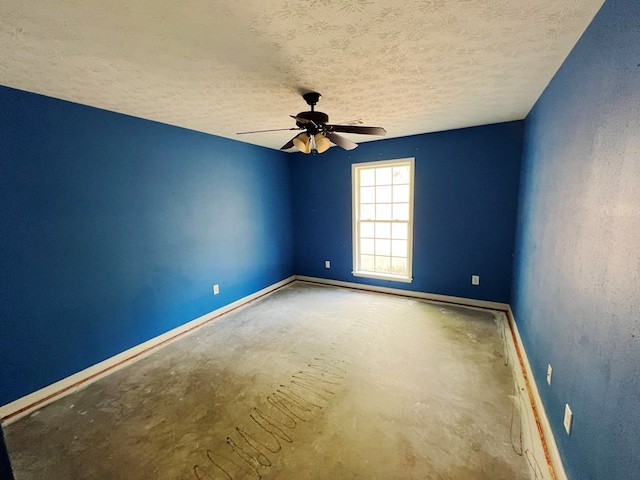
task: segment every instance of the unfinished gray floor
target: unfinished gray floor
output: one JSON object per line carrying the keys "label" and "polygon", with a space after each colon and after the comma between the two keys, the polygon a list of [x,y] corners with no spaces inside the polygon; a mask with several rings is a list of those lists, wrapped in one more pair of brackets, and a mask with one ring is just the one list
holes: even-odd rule
{"label": "unfinished gray floor", "polygon": [[296,283],[224,317],[129,366],[6,427],[5,433],[17,480],[40,479],[290,479],[467,479],[508,480],[532,478],[526,458],[517,454],[519,446],[514,443],[514,383],[511,367],[505,365],[501,329],[492,312],[430,303],[412,299]]}

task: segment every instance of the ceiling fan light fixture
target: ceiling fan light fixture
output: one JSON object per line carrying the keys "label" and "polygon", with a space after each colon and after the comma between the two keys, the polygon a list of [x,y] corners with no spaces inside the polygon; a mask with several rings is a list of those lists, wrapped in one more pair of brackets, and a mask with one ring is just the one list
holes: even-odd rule
{"label": "ceiling fan light fixture", "polygon": [[342,136],[337,132],[367,135],[378,135],[382,136],[387,133],[384,128],[367,126],[343,124],[329,124],[329,116],[325,113],[317,111],[314,108],[321,95],[316,92],[308,92],[302,96],[312,110],[298,113],[297,115],[289,115],[296,121],[296,127],[253,131],[239,132],[238,135],[287,130],[304,130],[280,148],[280,150],[289,151],[294,148],[305,154],[314,154],[326,152],[334,144],[345,150],[351,150],[357,147],[356,143]]}
{"label": "ceiling fan light fixture", "polygon": [[297,149],[303,153],[308,154],[311,152],[311,139],[307,133],[302,133],[297,136],[292,140],[294,145]]}
{"label": "ceiling fan light fixture", "polygon": [[329,139],[320,133],[318,133],[314,136],[316,152],[321,153],[322,153],[329,149],[331,145],[331,143]]}

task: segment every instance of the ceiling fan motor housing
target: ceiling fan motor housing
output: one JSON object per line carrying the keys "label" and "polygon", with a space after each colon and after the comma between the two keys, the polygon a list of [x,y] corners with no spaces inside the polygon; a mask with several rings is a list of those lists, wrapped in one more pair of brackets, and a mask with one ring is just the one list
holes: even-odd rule
{"label": "ceiling fan motor housing", "polygon": [[[314,111],[305,111],[297,114],[297,117],[313,122],[313,124],[296,121],[296,125],[301,128],[304,128],[310,131],[315,130],[314,134],[322,129],[322,125],[327,123],[329,119],[328,115],[322,112]],[[319,128],[314,128],[314,124],[318,127]]]}

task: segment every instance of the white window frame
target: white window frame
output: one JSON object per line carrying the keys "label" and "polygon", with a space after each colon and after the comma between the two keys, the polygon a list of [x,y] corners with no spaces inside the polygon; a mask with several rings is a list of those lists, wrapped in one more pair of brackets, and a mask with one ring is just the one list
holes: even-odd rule
{"label": "white window frame", "polygon": [[[354,276],[409,283],[413,281],[412,274],[413,240],[414,206],[414,199],[415,157],[397,159],[357,163],[352,164],[352,219],[353,223],[352,227],[353,237],[353,269],[352,273]],[[409,165],[410,169],[409,190],[409,218],[407,224],[407,271],[404,275],[382,272],[376,272],[361,270],[360,265],[360,179],[359,171],[363,169],[398,166],[399,165]]]}

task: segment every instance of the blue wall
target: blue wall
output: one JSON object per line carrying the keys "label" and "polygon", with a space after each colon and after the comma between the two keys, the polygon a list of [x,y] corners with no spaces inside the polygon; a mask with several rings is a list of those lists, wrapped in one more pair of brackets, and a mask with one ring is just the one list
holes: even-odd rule
{"label": "blue wall", "polygon": [[[295,234],[295,270],[297,274],[455,296],[503,302],[509,302],[512,273],[512,257],[515,235],[523,122],[513,122],[472,128],[364,143],[352,152],[333,147],[324,154],[315,156],[296,154],[292,167],[292,182]],[[415,182],[413,282],[409,283],[373,280],[352,276],[352,204],[351,163],[415,156]],[[471,274],[481,275],[480,286],[471,286]],[[331,270],[324,269],[325,260],[331,260]]]}
{"label": "blue wall", "polygon": [[[284,153],[16,90],[0,87],[0,293],[0,406],[293,274],[291,201],[289,186],[289,157]],[[214,297],[210,288],[219,282],[220,294]]]}
{"label": "blue wall", "polygon": [[[640,3],[636,0],[608,0],[526,119],[522,180],[513,304],[517,321],[569,478],[577,480],[640,478],[640,27]],[[573,431],[569,437],[562,427],[565,402],[570,404],[574,414]],[[553,365],[553,383],[549,387],[545,380],[547,362]]]}

